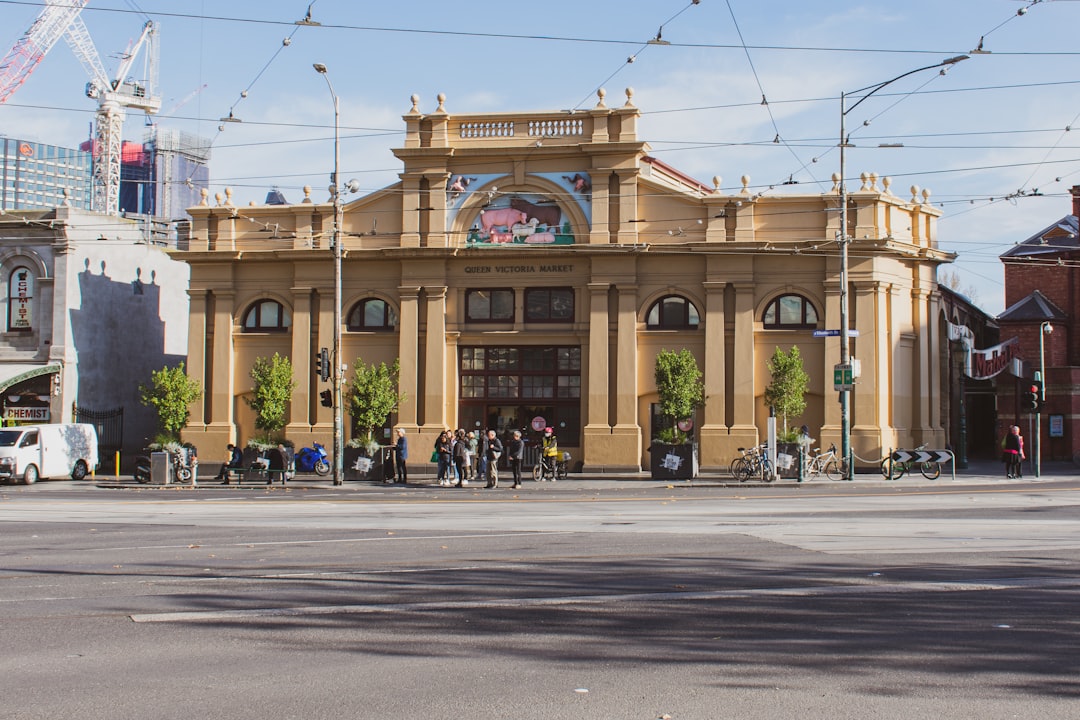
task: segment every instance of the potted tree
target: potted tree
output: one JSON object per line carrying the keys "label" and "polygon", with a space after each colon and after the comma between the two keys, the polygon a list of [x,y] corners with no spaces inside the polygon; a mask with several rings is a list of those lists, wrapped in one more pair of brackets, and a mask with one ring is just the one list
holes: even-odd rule
{"label": "potted tree", "polygon": [[[354,377],[347,389],[346,401],[357,435],[348,442],[343,459],[345,469],[349,470],[355,467],[360,456],[370,458],[377,464],[384,460],[379,452],[381,444],[374,431],[383,426],[389,416],[396,411],[405,397],[397,391],[400,367],[397,358],[389,367],[384,363],[367,365],[358,357],[354,365]],[[381,474],[387,478],[392,470],[384,461]]]}
{"label": "potted tree", "polygon": [[[767,364],[772,380],[765,390],[764,397],[766,404],[773,408],[782,425],[777,434],[777,452],[799,458],[798,430],[789,426],[789,418],[800,417],[806,408],[805,395],[808,386],[809,378],[805,371],[798,347],[794,346],[786,353],[777,347]],[[779,468],[783,477],[794,477],[798,471],[797,465],[789,468]]]}
{"label": "potted tree", "polygon": [[255,426],[262,434],[248,442],[248,446],[257,449],[263,457],[271,460],[270,469],[275,471],[270,479],[278,479],[274,476],[280,472],[282,481],[290,476],[292,452],[288,449],[285,455],[279,458],[280,468],[273,466],[274,455],[267,454],[277,449],[278,443],[292,446],[291,442],[281,439],[281,431],[286,426],[288,408],[295,385],[291,360],[276,353],[270,358],[258,357],[250,372],[253,382],[253,397],[244,399],[256,414]]}
{"label": "potted tree", "polygon": [[664,421],[653,432],[652,444],[649,449],[651,474],[654,479],[690,479],[697,476],[698,468],[697,446],[688,433],[692,427],[694,412],[703,404],[702,374],[692,353],[687,348],[677,351],[661,350],[656,359],[655,368],[655,379],[659,400],[660,414]]}
{"label": "potted tree", "polygon": [[[202,397],[200,382],[187,376],[184,363],[180,362],[175,368],[164,367],[151,373],[150,384],[139,386],[142,405],[153,406],[158,417],[158,432],[147,448],[148,452],[167,452],[175,468],[188,474],[187,479],[194,479],[197,469],[196,450],[189,444],[181,446],[181,432],[187,425],[190,415],[190,405]],[[136,457],[134,475],[144,483],[150,480],[150,456]],[[178,462],[181,457],[187,458],[185,463]]]}

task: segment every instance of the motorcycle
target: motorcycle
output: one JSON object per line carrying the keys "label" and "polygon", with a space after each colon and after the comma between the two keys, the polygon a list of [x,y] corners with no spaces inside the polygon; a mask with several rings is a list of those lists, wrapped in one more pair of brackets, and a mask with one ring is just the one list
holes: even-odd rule
{"label": "motorcycle", "polygon": [[144,484],[150,483],[151,479],[151,462],[149,456],[141,455],[135,458],[135,465],[133,473],[133,479],[139,483]]}
{"label": "motorcycle", "polygon": [[305,447],[299,450],[295,456],[295,461],[296,469],[301,472],[314,472],[318,475],[323,476],[327,475],[330,471],[330,465],[328,461],[328,456],[324,446],[317,442],[313,442],[311,447]]}

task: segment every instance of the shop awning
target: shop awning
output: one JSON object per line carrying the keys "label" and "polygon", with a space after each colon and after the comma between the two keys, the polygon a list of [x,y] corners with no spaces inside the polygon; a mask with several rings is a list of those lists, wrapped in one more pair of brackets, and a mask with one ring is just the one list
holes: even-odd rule
{"label": "shop awning", "polygon": [[20,383],[35,377],[57,373],[61,372],[61,365],[55,363],[42,365],[36,364],[12,364],[0,363],[0,393]]}

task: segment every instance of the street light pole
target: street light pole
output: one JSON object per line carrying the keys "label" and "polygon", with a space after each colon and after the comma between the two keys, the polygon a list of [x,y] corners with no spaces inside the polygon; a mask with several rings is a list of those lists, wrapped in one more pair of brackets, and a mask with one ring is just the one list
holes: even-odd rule
{"label": "street light pole", "polygon": [[343,222],[343,208],[339,181],[340,161],[340,102],[329,78],[327,66],[316,62],[313,67],[325,80],[332,96],[334,108],[334,163],[330,189],[332,195],[334,215],[332,237],[332,252],[334,271],[334,289],[332,363],[331,377],[332,381],[333,411],[333,485],[343,485],[343,425],[342,384],[343,364],[341,355],[342,343],[342,319],[341,315],[342,297],[342,261],[341,230]]}
{"label": "street light pole", "polygon": [[1035,477],[1039,478],[1041,474],[1041,412],[1045,397],[1046,372],[1045,367],[1045,336],[1053,333],[1053,327],[1049,321],[1045,321],[1040,324],[1039,340],[1040,350],[1039,395],[1036,415],[1035,442]]}
{"label": "street light pole", "polygon": [[[846,129],[846,116],[860,104],[878,91],[905,77],[934,68],[943,68],[967,59],[968,55],[959,55],[935,64],[911,70],[888,80],[840,95],[839,180],[838,186],[840,219],[838,237],[840,248],[840,364],[846,366],[850,361],[848,294],[848,245],[850,241],[848,234],[848,194],[845,181],[846,165],[846,149],[849,145]],[[851,445],[851,427],[850,392],[845,384],[840,391],[841,421],[841,451],[843,475],[845,480],[853,480],[853,459]],[[858,100],[847,108],[848,96],[858,96]]]}

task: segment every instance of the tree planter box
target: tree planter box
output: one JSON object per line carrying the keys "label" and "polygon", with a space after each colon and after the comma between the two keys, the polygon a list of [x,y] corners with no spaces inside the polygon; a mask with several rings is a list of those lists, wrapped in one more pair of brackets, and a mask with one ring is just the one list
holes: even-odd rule
{"label": "tree planter box", "polygon": [[698,463],[698,447],[697,443],[675,444],[654,443],[649,449],[651,477],[658,480],[687,480],[697,477],[699,468]]}
{"label": "tree planter box", "polygon": [[[800,447],[798,443],[788,443],[778,442],[777,447],[778,459],[777,461],[779,478],[797,478],[799,473],[799,461]],[[791,456],[791,462],[789,466],[785,468],[780,461],[779,454],[785,454]]]}

